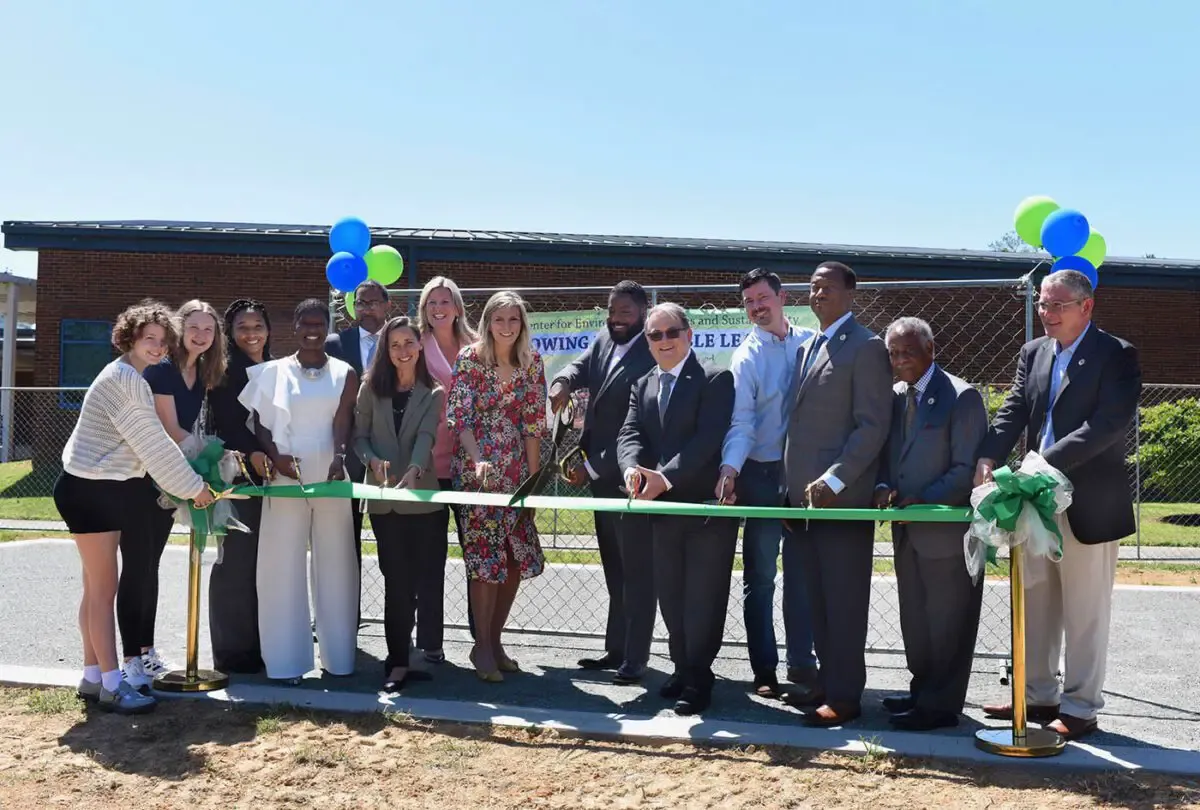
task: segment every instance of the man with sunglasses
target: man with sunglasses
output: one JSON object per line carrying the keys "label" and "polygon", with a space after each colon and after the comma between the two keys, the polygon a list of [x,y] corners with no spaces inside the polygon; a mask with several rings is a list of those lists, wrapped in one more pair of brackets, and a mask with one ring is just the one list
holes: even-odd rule
{"label": "man with sunglasses", "polygon": [[[1063,537],[1063,557],[1057,564],[1043,558],[1027,558],[1025,600],[1028,716],[1072,741],[1097,731],[1105,671],[1112,596],[1120,539],[1136,531],[1129,481],[1124,466],[1125,438],[1136,411],[1141,388],[1141,372],[1136,348],[1093,325],[1094,292],[1088,277],[1074,270],[1051,273],[1042,281],[1037,308],[1046,335],[1022,346],[1015,381],[983,444],[975,475],[975,486],[991,480],[993,469],[1006,460],[1023,434],[1028,449],[1037,451],[1072,482],[1073,503],[1057,523]],[[1011,721],[1012,705],[984,706],[988,716]],[[1061,653],[1065,663],[1061,687],[1056,676]]]}
{"label": "man with sunglasses", "polygon": [[[732,415],[734,396],[732,373],[704,368],[692,350],[693,334],[685,311],[678,304],[662,303],[649,311],[645,332],[657,367],[639,380],[631,391],[628,415],[618,437],[617,452],[628,492],[636,499],[701,503],[709,498],[718,475],[722,442]],[[653,540],[654,574],[674,672],[660,689],[660,696],[675,701],[674,710],[683,716],[702,712],[710,705],[714,679],[712,664],[722,644],[738,527],[737,519],[690,516],[656,515],[650,521]]]}
{"label": "man with sunglasses", "polygon": [[[892,404],[892,372],[883,339],[856,321],[852,309],[857,280],[855,272],[842,262],[828,261],[818,265],[810,280],[809,304],[822,330],[803,345],[787,401],[787,431],[784,459],[785,503],[794,507],[869,508],[872,502],[881,453],[890,429]],[[821,727],[839,726],[860,716],[866,678],[865,651],[873,570],[874,521],[809,520],[791,521],[783,542],[783,570],[798,568],[805,573],[819,673],[816,683],[807,689],[799,685],[781,695],[788,704],[804,709],[806,724]]]}
{"label": "man with sunglasses", "polygon": [[[643,333],[648,301],[643,287],[628,279],[614,286],[609,296],[606,328],[581,355],[553,380],[549,393],[552,410],[557,414],[566,406],[573,391],[588,390],[589,396],[580,443],[586,458],[569,471],[574,486],[589,483],[594,498],[621,498],[622,474],[616,458],[616,439],[628,413],[631,387],[655,365]],[[656,603],[653,578],[653,558],[648,519],[646,515],[594,512],[594,523],[609,601],[603,656],[579,660],[579,667],[589,670],[617,669],[613,681],[619,684],[638,683],[646,670],[652,642]]]}

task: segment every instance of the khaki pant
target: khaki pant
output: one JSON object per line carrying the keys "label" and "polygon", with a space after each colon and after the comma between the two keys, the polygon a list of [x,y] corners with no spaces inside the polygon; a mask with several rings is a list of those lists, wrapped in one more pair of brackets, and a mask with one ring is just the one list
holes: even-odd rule
{"label": "khaki pant", "polygon": [[[1026,587],[1026,634],[1027,700],[1030,705],[1045,706],[1061,704],[1061,713],[1088,720],[1094,719],[1104,704],[1102,690],[1105,674],[1113,587],[1119,551],[1119,542],[1084,545],[1075,538],[1064,513],[1057,518],[1063,537],[1063,558],[1058,564],[1043,558],[1025,557],[1030,584]],[[1056,679],[1061,657],[1064,663],[1062,686]]]}

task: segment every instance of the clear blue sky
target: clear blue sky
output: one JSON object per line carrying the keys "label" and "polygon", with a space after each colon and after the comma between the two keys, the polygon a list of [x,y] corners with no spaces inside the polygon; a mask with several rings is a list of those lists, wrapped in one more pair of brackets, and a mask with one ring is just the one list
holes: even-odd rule
{"label": "clear blue sky", "polygon": [[[1105,0],[935,0],[694,2],[675,0],[408,2],[283,3],[277,0],[5,4],[0,13],[0,219],[180,219],[322,223],[353,213],[378,226],[483,228],[980,248],[1010,228],[1012,208],[1027,194],[1044,193],[1083,211],[1108,238],[1111,254],[1200,258],[1199,50],[1200,3]],[[0,266],[33,273],[32,256],[3,252]]]}

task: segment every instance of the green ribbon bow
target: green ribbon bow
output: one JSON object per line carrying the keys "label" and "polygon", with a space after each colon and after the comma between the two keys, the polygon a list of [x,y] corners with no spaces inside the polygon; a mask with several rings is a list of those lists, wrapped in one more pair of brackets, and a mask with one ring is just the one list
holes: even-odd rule
{"label": "green ribbon bow", "polygon": [[[1055,491],[1061,483],[1048,473],[1030,474],[1012,470],[1004,466],[993,471],[993,479],[997,488],[981,501],[977,509],[978,515],[1008,532],[1015,531],[1018,518],[1026,502],[1031,504],[1043,524],[1058,540],[1058,557],[1062,552],[1062,535],[1055,520],[1056,509]],[[987,549],[987,561],[994,564],[996,560],[996,548],[989,545]]]}
{"label": "green ribbon bow", "polygon": [[[197,456],[189,461],[191,467],[213,491],[221,492],[229,487],[221,477],[219,466],[225,450],[223,441],[219,439],[211,439]],[[172,498],[176,503],[186,506],[189,511],[195,543],[200,551],[204,551],[208,534],[226,535],[225,526],[211,526],[211,511],[206,508],[196,508],[190,500]]]}

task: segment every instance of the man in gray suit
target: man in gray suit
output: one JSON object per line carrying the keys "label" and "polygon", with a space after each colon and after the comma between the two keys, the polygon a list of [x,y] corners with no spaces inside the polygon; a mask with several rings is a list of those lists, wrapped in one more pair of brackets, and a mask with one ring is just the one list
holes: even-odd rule
{"label": "man in gray suit", "polygon": [[[1004,462],[1024,432],[1027,448],[1038,449],[1047,462],[1065,474],[1074,487],[1073,503],[1057,522],[1063,537],[1063,558],[1056,564],[1039,557],[1027,558],[1026,623],[1027,698],[1029,719],[1044,723],[1070,741],[1097,731],[1105,672],[1112,596],[1120,539],[1136,531],[1129,482],[1124,465],[1125,438],[1136,411],[1141,388],[1141,372],[1136,348],[1092,324],[1094,303],[1092,284],[1084,274],[1070,270],[1051,273],[1042,282],[1037,307],[1046,335],[1022,346],[1014,384],[982,445],[975,484],[990,480],[994,465]],[[1012,719],[1012,705],[985,706],[985,713],[1000,719]],[[1063,684],[1056,679],[1060,654],[1064,654]]]}
{"label": "man in gray suit", "polygon": [[[810,306],[823,330],[802,345],[788,400],[788,423],[784,459],[784,502],[793,506],[870,508],[881,454],[891,422],[892,376],[884,341],[856,321],[851,311],[856,281],[854,270],[838,261],[819,264],[810,281]],[[806,709],[806,723],[816,726],[836,726],[859,717],[866,679],[865,652],[873,563],[873,521],[791,521],[783,549],[784,569],[798,566],[807,576],[815,648],[819,664],[818,683],[783,694],[785,702]]]}
{"label": "man in gray suit", "polygon": [[[923,731],[956,726],[965,701],[981,608],[983,581],[973,582],[964,561],[963,537],[970,523],[891,523],[898,588],[900,620],[906,658],[911,676],[909,694],[884,698],[883,705],[892,713],[891,724],[902,730]],[[891,429],[875,493],[876,507],[930,504],[961,506],[969,504],[977,451],[987,431],[987,412],[981,396],[970,384],[944,371],[934,361],[934,337],[928,322],[915,318],[901,318],[888,326],[886,342],[893,371],[900,381],[894,387]]]}

